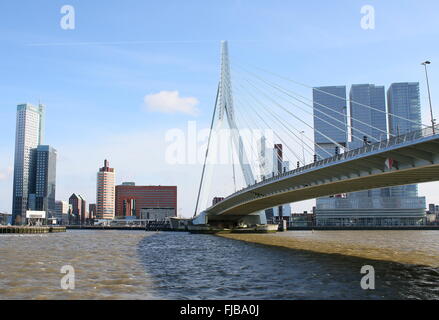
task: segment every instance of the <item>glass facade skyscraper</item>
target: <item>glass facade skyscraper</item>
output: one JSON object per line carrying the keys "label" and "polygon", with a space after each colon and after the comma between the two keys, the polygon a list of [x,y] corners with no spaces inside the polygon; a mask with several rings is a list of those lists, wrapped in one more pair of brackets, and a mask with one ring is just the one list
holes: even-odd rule
{"label": "glass facade skyscraper", "polygon": [[[425,213],[425,197],[417,197],[417,191],[411,186],[396,187],[368,190],[330,197],[317,199],[316,210],[317,225],[336,226],[377,226],[400,225],[414,225],[422,223]],[[385,90],[383,86],[376,86],[372,84],[352,85],[350,93],[350,140],[347,144],[350,150],[362,147],[367,141],[374,142],[386,139],[389,133],[388,127],[398,128],[401,134],[418,129],[415,123],[390,116],[387,118]],[[389,113],[420,123],[419,89],[415,84],[393,84],[388,91]],[[332,134],[326,125],[321,125],[322,122],[315,122],[315,131],[319,131],[325,134]],[[325,104],[320,98],[317,104]],[[316,139],[316,154],[319,143]],[[328,115],[323,114],[324,119],[328,119]]]}
{"label": "glass facade skyscraper", "polygon": [[[346,147],[348,140],[346,94],[346,86],[328,86],[324,87],[318,87],[313,89],[314,137],[316,161],[330,157],[336,154],[336,151],[341,152],[336,144]],[[333,197],[325,197],[316,199],[316,207],[318,208],[333,203],[337,200]]]}
{"label": "glass facade skyscraper", "polygon": [[387,138],[387,126],[385,90],[384,86],[376,86],[372,84],[361,84],[357,85],[352,85],[350,92],[350,108],[351,130],[352,142],[349,143],[350,149],[354,149],[362,147],[364,144],[363,137],[366,136],[368,141],[374,142],[383,140]]}
{"label": "glass facade skyscraper", "polygon": [[313,89],[314,130],[315,152],[318,160],[330,157],[335,155],[337,144],[345,147],[347,143],[347,118],[346,95],[346,86],[330,86],[326,87],[318,87]]}
{"label": "glass facade skyscraper", "polygon": [[[387,95],[389,114],[389,127],[390,133],[396,136],[421,129],[421,119],[420,94],[419,83],[396,83],[392,84],[388,90]],[[418,189],[417,185],[409,185],[405,186],[399,186],[390,188],[391,196],[410,197],[418,197]],[[409,121],[404,119],[409,119]]]}
{"label": "glass facade skyscraper", "polygon": [[[350,150],[363,147],[365,143],[364,139],[372,143],[383,140],[387,138],[387,126],[386,105],[385,90],[384,86],[377,86],[373,84],[355,84],[351,86],[350,95],[350,120],[351,140],[348,144]],[[352,193],[348,194],[350,198],[361,198],[375,196],[384,196],[388,193],[388,189],[376,189]]]}
{"label": "glass facade skyscraper", "polygon": [[35,210],[42,211],[46,211],[49,218],[56,218],[55,192],[56,190],[56,161],[57,153],[55,149],[47,145],[39,145],[35,151],[36,164],[35,185]]}
{"label": "glass facade skyscraper", "polygon": [[17,106],[16,132],[15,144],[14,167],[12,221],[15,224],[21,224],[25,222],[25,215],[29,205],[29,193],[34,194],[35,180],[35,149],[38,145],[42,143],[43,138],[44,116],[44,105],[39,105],[38,107],[28,104],[22,104]]}

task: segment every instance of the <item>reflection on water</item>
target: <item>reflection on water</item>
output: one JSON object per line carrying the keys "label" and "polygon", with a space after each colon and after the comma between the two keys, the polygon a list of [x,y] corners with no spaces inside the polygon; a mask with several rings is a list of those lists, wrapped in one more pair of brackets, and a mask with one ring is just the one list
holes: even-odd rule
{"label": "reflection on water", "polygon": [[[271,247],[207,235],[193,235],[186,233],[146,233],[142,231],[68,231],[67,233],[36,235],[0,235],[0,299],[439,299],[439,270],[431,267],[420,267],[353,257]],[[363,291],[360,286],[360,268],[366,264],[374,266],[376,271],[376,291]],[[60,270],[63,265],[73,265],[76,273],[76,289],[68,291],[62,290],[60,286],[61,275]],[[352,236],[346,232],[347,240]],[[328,235],[321,234],[322,240]],[[302,237],[309,237],[304,233]]]}
{"label": "reflection on water", "polygon": [[[271,247],[207,235],[192,235],[184,233],[161,233],[140,242],[138,251],[146,270],[153,280],[156,293],[160,298],[183,299],[439,299],[439,269],[406,265],[390,262],[377,261],[353,257],[318,253]],[[361,275],[360,270],[363,265],[373,265],[376,273],[376,291],[363,291],[360,286]]]}
{"label": "reflection on water", "polygon": [[308,231],[293,231],[261,236],[270,240],[275,244],[279,244],[299,249],[313,250],[318,252],[346,254],[366,258],[420,265],[424,265],[439,268],[439,231],[316,231],[312,232]]}

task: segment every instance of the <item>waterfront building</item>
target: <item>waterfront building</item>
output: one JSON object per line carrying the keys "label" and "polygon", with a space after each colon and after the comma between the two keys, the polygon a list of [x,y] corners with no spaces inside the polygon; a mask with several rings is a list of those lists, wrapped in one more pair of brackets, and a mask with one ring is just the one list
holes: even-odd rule
{"label": "waterfront building", "polygon": [[[403,83],[393,83],[388,90],[387,94],[389,114],[389,127],[390,133],[396,136],[421,129],[421,121],[420,94],[419,83],[415,82],[405,82]],[[391,196],[408,197],[416,198],[418,195],[418,185],[408,185],[406,186],[399,186],[390,188]]]}
{"label": "waterfront building", "polygon": [[89,219],[96,219],[96,204],[89,204],[89,211],[88,213]]}
{"label": "waterfront building", "polygon": [[104,166],[100,168],[97,174],[97,182],[96,205],[96,213],[97,219],[104,219],[111,220],[115,218],[115,172],[114,168],[110,168],[108,160],[104,160]]}
{"label": "waterfront building", "polygon": [[[289,171],[289,161],[283,161],[283,144],[274,144],[273,148],[266,148],[266,138],[262,137],[259,141],[258,148],[259,163],[260,165],[259,169],[260,171],[259,175],[262,180],[270,178],[273,176]],[[284,204],[284,205],[271,208],[265,210],[265,213],[267,221],[273,221],[275,217],[289,217],[291,214],[291,208],[290,204]]]}
{"label": "waterfront building", "polygon": [[[347,116],[346,86],[325,86],[321,87],[317,87],[313,89],[313,105],[314,127],[314,145],[315,161],[327,158],[342,152],[338,146],[347,147],[348,139]],[[319,208],[328,203],[333,205],[334,201],[334,197],[324,197],[316,199],[316,207]],[[318,209],[316,215],[318,218]]]}
{"label": "waterfront building", "polygon": [[[417,192],[400,192],[401,188],[407,190],[407,187],[393,187],[389,188],[376,189],[357,192],[317,199],[316,206],[316,217],[317,225],[328,226],[383,226],[418,225],[423,223],[425,215],[425,197],[417,197]],[[350,93],[350,113],[351,117],[350,126],[351,140],[348,144],[349,149],[359,148],[370,142],[371,143],[385,139],[389,135],[388,122],[394,121],[391,116],[387,117],[386,108],[385,90],[383,86],[376,86],[372,84],[352,85]],[[419,100],[419,90],[407,89],[401,90],[399,86],[392,85],[388,92],[389,112],[411,119],[420,119],[420,109],[415,106]],[[416,128],[409,122],[405,121],[404,133]],[[324,125],[314,128],[329,136],[330,132]],[[405,98],[398,97],[405,91]],[[403,127],[400,123],[392,127]],[[391,106],[397,104],[396,108]]]}
{"label": "waterfront building", "polygon": [[70,196],[69,201],[70,206],[71,204],[71,218],[69,222],[71,224],[84,224],[86,220],[86,202],[78,193],[78,195],[74,193]]}
{"label": "waterfront building", "polygon": [[43,142],[44,128],[44,106],[40,104],[38,107],[28,104],[21,104],[17,106],[15,146],[14,163],[13,195],[12,208],[12,219],[14,224],[21,224],[25,223],[25,218],[26,212],[29,207],[29,193],[35,194],[33,189],[35,186],[35,166],[33,165],[35,161],[35,149]]}
{"label": "waterfront building", "polygon": [[66,201],[55,201],[55,212],[56,212],[55,216],[59,224],[68,224],[69,222],[69,217],[71,213],[72,209],[72,205],[68,204],[70,203]]}
{"label": "waterfront building", "polygon": [[57,153],[55,149],[47,145],[40,145],[34,150],[35,154],[35,185],[34,189],[35,201],[35,207],[31,210],[42,211],[46,211],[46,218],[55,218],[56,214],[55,198],[56,186],[56,163]]}
{"label": "waterfront building", "polygon": [[354,149],[364,147],[364,138],[368,141],[374,142],[384,140],[387,138],[387,128],[386,105],[385,87],[372,84],[355,84],[351,86],[350,95],[350,126],[352,139],[349,143],[349,149]]}
{"label": "waterfront building", "polygon": [[11,220],[12,216],[12,215],[5,213],[0,212],[0,225],[7,225],[11,223],[12,219]]}
{"label": "waterfront building", "polygon": [[348,138],[347,131],[347,115],[346,92],[346,86],[327,86],[325,87],[318,87],[313,89],[313,94],[314,136],[316,160],[321,160],[342,152],[338,146],[346,147]]}
{"label": "waterfront building", "polygon": [[119,220],[128,217],[140,219],[143,212],[143,218],[148,219],[154,219],[162,217],[177,216],[177,186],[139,186],[124,183],[124,184],[116,186],[116,216]]}

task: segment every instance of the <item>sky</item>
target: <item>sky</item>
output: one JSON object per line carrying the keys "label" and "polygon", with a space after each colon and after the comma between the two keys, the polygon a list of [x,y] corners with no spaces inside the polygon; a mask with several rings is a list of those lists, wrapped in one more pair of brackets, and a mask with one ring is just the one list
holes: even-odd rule
{"label": "sky", "polygon": [[[134,181],[139,185],[178,185],[178,213],[186,217],[193,214],[202,166],[198,164],[169,164],[166,160],[167,146],[166,135],[173,129],[187,130],[190,121],[195,121],[198,129],[209,128],[220,71],[220,40],[228,40],[232,63],[243,62],[287,76],[312,86],[372,83],[389,86],[392,82],[420,81],[423,123],[429,123],[427,91],[421,61],[431,60],[430,73],[434,112],[439,112],[439,37],[439,2],[432,0],[413,1],[403,0],[264,1],[260,0],[116,1],[94,0],[2,1],[0,10],[0,211],[11,212],[16,105],[27,102],[36,105],[40,100],[46,107],[45,143],[57,148],[57,200],[66,200],[74,192],[82,195],[90,204],[96,200],[96,173],[105,158],[116,169],[116,182]],[[438,182],[420,185],[420,195],[427,196],[427,203],[439,201]],[[362,29],[362,8],[367,5],[375,9],[375,29]],[[61,22],[66,13],[61,13],[61,7],[71,5],[75,11],[74,29],[63,29]],[[293,211],[311,210],[314,200],[293,204]],[[217,183],[216,195],[226,196],[231,189],[231,184]],[[303,90],[304,94],[311,98],[311,90]]]}

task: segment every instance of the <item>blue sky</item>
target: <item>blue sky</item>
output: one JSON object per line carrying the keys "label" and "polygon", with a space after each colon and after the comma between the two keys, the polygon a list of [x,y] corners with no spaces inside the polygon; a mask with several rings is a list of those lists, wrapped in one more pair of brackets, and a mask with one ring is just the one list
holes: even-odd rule
{"label": "blue sky", "polygon": [[[179,188],[179,211],[184,215],[190,215],[193,209],[200,170],[199,166],[163,166],[164,133],[171,128],[186,128],[188,120],[196,120],[199,127],[209,126],[219,74],[219,40],[228,39],[232,61],[244,61],[296,79],[313,86],[361,83],[374,83],[388,86],[392,82],[417,81],[421,83],[422,107],[424,122],[428,122],[425,82],[420,61],[431,59],[431,83],[434,105],[439,99],[439,18],[439,3],[433,0],[341,1],[264,1],[258,0],[236,1],[142,1],[138,0],[122,1],[25,1],[3,1],[0,5],[0,128],[0,210],[10,212],[12,193],[12,175],[16,105],[25,102],[37,104],[39,100],[47,106],[46,142],[59,150],[57,199],[67,199],[72,192],[82,193],[89,202],[95,202],[95,173],[106,156],[117,171],[117,182],[133,180],[140,184],[176,184]],[[144,108],[144,97],[163,91],[178,91],[180,96],[197,98],[197,114],[153,112]],[[374,5],[376,12],[376,30],[362,30],[360,9],[365,5]],[[75,7],[75,30],[64,30],[60,27],[61,7],[67,4]],[[428,202],[439,201],[433,191],[436,184],[420,186]],[[296,211],[310,209],[311,202],[297,205]]]}

